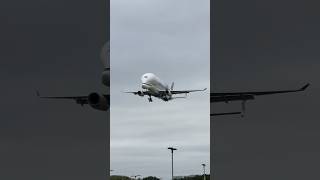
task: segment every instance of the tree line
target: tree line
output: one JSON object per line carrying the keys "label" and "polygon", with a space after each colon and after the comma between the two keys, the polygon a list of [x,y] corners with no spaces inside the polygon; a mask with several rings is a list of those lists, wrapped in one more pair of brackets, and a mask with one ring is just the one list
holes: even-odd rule
{"label": "tree line", "polygon": [[[110,180],[161,180],[160,178],[153,176],[149,176],[141,178],[141,177],[136,178],[125,176],[116,175],[112,175],[111,177],[110,175]],[[189,176],[178,176],[174,177],[174,180],[204,180],[204,176],[202,175],[191,175]],[[207,173],[205,179],[208,180],[210,180],[210,175],[207,175]]]}

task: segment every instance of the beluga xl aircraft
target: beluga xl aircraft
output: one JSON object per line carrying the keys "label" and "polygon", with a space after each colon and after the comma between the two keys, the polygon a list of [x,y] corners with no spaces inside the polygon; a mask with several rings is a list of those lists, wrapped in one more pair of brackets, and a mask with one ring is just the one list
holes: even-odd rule
{"label": "beluga xl aircraft", "polygon": [[[179,98],[186,98],[187,94],[193,92],[201,91],[205,91],[207,88],[195,90],[174,90],[174,82],[172,83],[170,89],[169,86],[160,80],[155,74],[151,73],[147,73],[142,75],[141,79],[142,85],[141,84],[142,90],[137,91],[125,92],[126,93],[131,93],[135,95],[138,95],[142,97],[144,96],[148,96],[149,103],[150,102],[152,102],[152,96],[163,100],[164,101],[168,101]],[[172,95],[176,95],[179,94],[185,94],[185,96],[181,97],[175,97]]]}
{"label": "beluga xl aircraft", "polygon": [[309,83],[298,89],[285,90],[267,91],[257,91],[237,92],[221,92],[217,93],[217,92],[210,93],[210,102],[212,103],[216,103],[223,102],[227,103],[231,101],[241,101],[242,108],[242,112],[234,112],[216,113],[212,113],[211,116],[230,115],[239,114],[243,117],[244,117],[245,109],[245,105],[246,101],[250,100],[254,100],[256,96],[270,95],[288,93],[305,91],[310,84]]}
{"label": "beluga xl aircraft", "polygon": [[[110,102],[110,96],[108,92],[103,93],[93,92],[89,93],[89,95],[75,96],[41,96],[39,92],[37,90],[37,96],[41,98],[50,99],[70,100],[74,100],[76,103],[81,105],[82,106],[87,104],[91,106],[92,108],[103,111],[107,111],[109,110]],[[105,43],[101,51],[101,57],[100,57],[103,64],[104,68],[101,75],[101,80],[103,85],[107,87],[110,87],[110,59],[109,57],[110,53],[109,42]]]}

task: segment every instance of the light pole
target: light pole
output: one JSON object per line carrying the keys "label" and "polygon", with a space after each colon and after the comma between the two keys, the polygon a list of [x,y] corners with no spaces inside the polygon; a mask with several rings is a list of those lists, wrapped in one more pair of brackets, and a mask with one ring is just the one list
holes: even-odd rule
{"label": "light pole", "polygon": [[130,177],[134,177],[134,179],[135,179],[140,176],[142,175],[134,175]]}
{"label": "light pole", "polygon": [[173,180],[173,151],[178,149],[172,147],[168,147],[169,150],[171,150],[171,154],[172,166],[172,180]]}
{"label": "light pole", "polygon": [[203,177],[204,175],[203,180],[206,180],[205,168],[206,164],[202,164],[203,168]]}

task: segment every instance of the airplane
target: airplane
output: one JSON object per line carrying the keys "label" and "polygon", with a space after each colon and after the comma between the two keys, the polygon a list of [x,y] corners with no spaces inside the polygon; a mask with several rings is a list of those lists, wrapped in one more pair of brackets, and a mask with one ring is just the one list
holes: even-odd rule
{"label": "airplane", "polygon": [[[93,92],[88,95],[80,96],[41,96],[38,90],[36,93],[38,97],[46,99],[60,99],[71,100],[75,100],[76,103],[81,105],[82,106],[86,104],[90,105],[92,108],[103,111],[108,111],[110,106],[110,95],[107,93],[101,93]],[[104,67],[101,77],[102,84],[107,87],[110,87],[110,47],[109,42],[106,42],[102,48],[100,56],[102,63]]]}
{"label": "airplane", "polygon": [[163,83],[155,74],[151,73],[146,73],[142,75],[141,80],[142,84],[141,86],[143,90],[139,91],[127,92],[124,93],[131,93],[135,95],[138,95],[142,97],[146,95],[148,98],[149,102],[152,102],[152,96],[160,99],[164,101],[168,101],[179,98],[186,98],[186,96],[184,97],[173,97],[173,95],[182,94],[183,94],[187,95],[188,93],[200,91],[205,91],[207,88],[202,89],[198,90],[182,90],[176,91],[178,90],[173,90],[174,86],[174,82],[172,83],[170,89],[167,84]]}
{"label": "airplane", "polygon": [[300,92],[306,90],[309,86],[310,85],[309,83],[298,89],[289,90],[269,91],[263,91],[243,92],[236,92],[216,93],[210,93],[210,102],[213,103],[223,102],[227,103],[231,101],[242,101],[241,105],[242,107],[242,111],[240,112],[230,112],[218,113],[214,113],[210,114],[210,116],[214,116],[229,115],[241,114],[241,117],[244,117],[245,109],[245,105],[246,101],[255,99],[255,96],[269,95],[278,94],[289,93],[296,92]]}

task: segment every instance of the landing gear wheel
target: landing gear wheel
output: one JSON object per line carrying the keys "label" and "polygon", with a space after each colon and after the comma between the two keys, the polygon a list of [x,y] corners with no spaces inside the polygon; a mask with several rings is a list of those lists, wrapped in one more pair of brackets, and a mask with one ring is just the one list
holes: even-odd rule
{"label": "landing gear wheel", "polygon": [[149,102],[152,102],[152,100],[151,96],[148,98]]}

